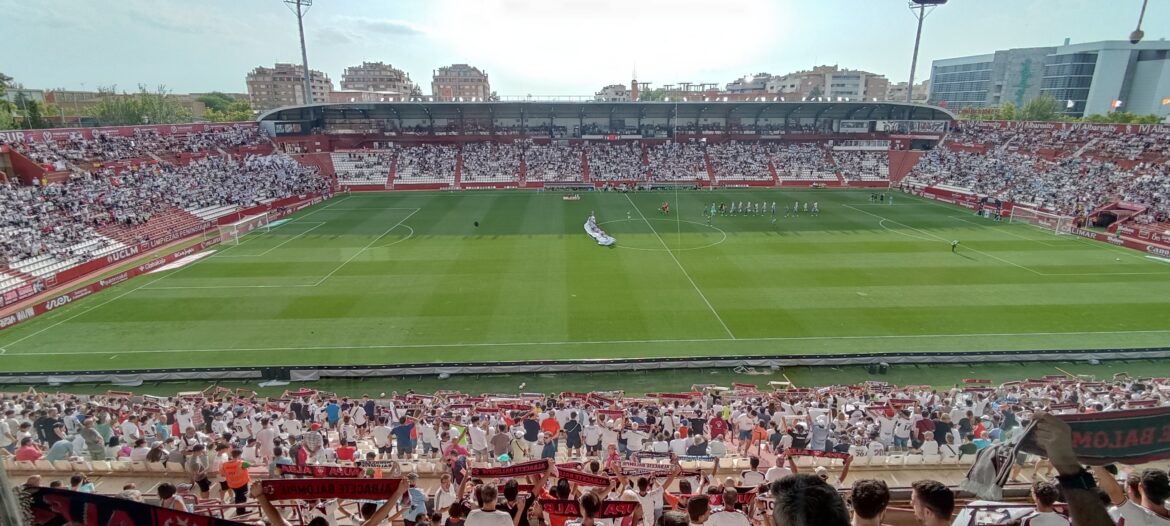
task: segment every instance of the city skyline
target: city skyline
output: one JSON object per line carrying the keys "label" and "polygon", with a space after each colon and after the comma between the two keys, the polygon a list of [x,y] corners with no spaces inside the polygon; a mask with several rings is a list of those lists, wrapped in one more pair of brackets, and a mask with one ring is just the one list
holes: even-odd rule
{"label": "city skyline", "polygon": [[[756,72],[783,74],[827,64],[869,71],[886,76],[893,85],[908,78],[915,21],[903,2],[843,1],[823,6],[776,0],[748,0],[716,9],[695,0],[643,0],[632,3],[612,0],[540,2],[533,0],[423,0],[326,2],[319,0],[305,18],[310,68],[326,73],[337,82],[345,68],[366,61],[385,61],[405,70],[426,92],[433,69],[464,62],[491,74],[492,88],[502,96],[545,95],[589,96],[607,84],[626,83],[636,67],[639,80],[658,86],[686,81],[726,83]],[[254,68],[279,62],[300,63],[295,19],[279,0],[244,3],[214,0],[196,5],[170,1],[126,0],[122,2],[50,0],[31,5],[11,0],[0,0],[10,22],[10,39],[38,52],[8,55],[0,65],[0,70],[28,88],[90,90],[115,84],[120,91],[161,84],[176,92],[245,92],[244,76]],[[996,49],[1060,44],[1066,37],[1075,42],[1125,39],[1135,25],[1140,1],[1096,2],[1090,0],[1018,2],[987,0],[974,5],[955,1],[927,16],[916,81],[925,80],[933,59],[986,53]],[[1146,14],[1146,41],[1164,38],[1170,27],[1152,21],[1170,19],[1170,4],[1153,3]],[[580,36],[572,31],[597,26],[597,32]]]}

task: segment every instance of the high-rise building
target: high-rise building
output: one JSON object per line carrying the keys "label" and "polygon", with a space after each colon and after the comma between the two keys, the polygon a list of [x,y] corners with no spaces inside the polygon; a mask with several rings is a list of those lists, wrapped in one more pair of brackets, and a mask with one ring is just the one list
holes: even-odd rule
{"label": "high-rise building", "polygon": [[882,75],[859,70],[842,69],[835,66],[817,66],[811,70],[801,71],[780,76],[773,76],[766,83],[765,92],[779,94],[790,100],[797,100],[810,97],[822,97],[830,99],[840,99],[853,101],[882,99],[886,98],[890,82]]}
{"label": "high-rise building", "polygon": [[342,90],[382,92],[394,92],[408,96],[411,92],[414,85],[407,73],[402,70],[381,62],[364,62],[358,66],[351,66],[344,71],[340,85]]}
{"label": "high-rise building", "polygon": [[633,100],[633,95],[632,90],[621,84],[612,84],[604,87],[598,92],[595,93],[594,100],[600,102],[629,102]]}
{"label": "high-rise building", "polygon": [[765,93],[767,84],[774,76],[764,72],[753,75],[749,75],[727,84],[725,90],[730,93]]}
{"label": "high-rise building", "polygon": [[304,92],[303,75],[304,69],[301,65],[282,63],[277,63],[272,68],[258,67],[247,74],[246,81],[248,94],[252,108],[258,111],[264,111],[281,107],[313,103],[323,103],[328,102],[329,95],[333,90],[332,82],[328,76],[318,70],[310,70],[310,87],[312,91],[312,100],[307,102]]}
{"label": "high-rise building", "polygon": [[433,100],[440,102],[461,101],[487,101],[491,96],[491,89],[487,73],[466,64],[455,64],[450,66],[444,66],[433,72],[432,89]]}
{"label": "high-rise building", "polygon": [[1159,40],[1131,44],[1127,41],[1104,41],[1070,45],[1067,39],[1062,46],[1000,50],[991,54],[936,60],[932,66],[930,101],[953,109],[995,107],[1010,102],[1020,106],[1041,95],[1050,95],[1060,102],[1063,113],[1076,117],[1120,111],[1147,114],[1170,115],[1170,104],[1163,104],[1170,96],[1170,42]]}

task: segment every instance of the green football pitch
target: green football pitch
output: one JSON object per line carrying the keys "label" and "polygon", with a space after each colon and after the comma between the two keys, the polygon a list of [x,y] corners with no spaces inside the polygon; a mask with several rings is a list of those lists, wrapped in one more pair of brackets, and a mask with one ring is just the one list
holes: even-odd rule
{"label": "green football pitch", "polygon": [[[377,364],[601,358],[1110,348],[1160,346],[1170,341],[1170,264],[1124,249],[1019,224],[994,223],[959,208],[897,194],[894,203],[870,203],[869,191],[768,190],[584,193],[579,201],[563,201],[562,194],[515,191],[357,194],[339,197],[298,213],[265,232],[254,232],[189,265],[137,278],[0,333],[0,371],[87,370],[317,364]],[[702,212],[712,202],[777,202],[780,218],[767,214],[706,218]],[[599,247],[581,227],[592,211],[618,245]],[[784,218],[783,207],[794,202],[819,202],[820,214]],[[670,216],[657,211],[664,199],[673,207]]]}

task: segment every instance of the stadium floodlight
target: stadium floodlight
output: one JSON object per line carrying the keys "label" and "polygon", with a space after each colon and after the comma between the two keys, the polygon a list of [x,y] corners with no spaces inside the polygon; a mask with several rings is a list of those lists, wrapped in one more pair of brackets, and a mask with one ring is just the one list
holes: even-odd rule
{"label": "stadium floodlight", "polygon": [[1144,36],[1144,32],[1141,28],[1148,1],[1149,0],[1143,0],[1136,29],[1131,33],[1129,39],[1132,45],[1139,43]]}
{"label": "stadium floodlight", "polygon": [[[293,11],[297,18],[302,58],[304,100],[305,104],[313,104],[312,91],[310,79],[310,72],[307,60],[307,51],[304,34],[303,21],[304,16],[312,6],[313,0],[283,0],[285,4],[289,6],[290,11]],[[291,7],[295,5],[295,10]]]}
{"label": "stadium floodlight", "polygon": [[933,8],[945,4],[948,0],[910,0],[909,6],[912,13],[917,19],[917,28],[912,58],[910,74],[907,91],[906,102],[912,103],[914,81],[923,23],[925,18],[929,13],[925,10],[929,6],[933,12]]}

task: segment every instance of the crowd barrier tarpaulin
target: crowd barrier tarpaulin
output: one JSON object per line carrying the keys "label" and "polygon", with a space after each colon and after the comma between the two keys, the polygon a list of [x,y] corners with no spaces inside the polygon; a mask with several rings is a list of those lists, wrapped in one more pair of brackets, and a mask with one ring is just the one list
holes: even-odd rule
{"label": "crowd barrier tarpaulin", "polygon": [[316,478],[312,479],[269,479],[261,481],[263,494],[271,501],[288,500],[316,500],[336,498],[354,500],[387,500],[394,496],[403,483],[403,478],[381,479]]}
{"label": "crowd barrier tarpaulin", "polygon": [[361,467],[344,466],[298,465],[279,465],[278,468],[282,474],[316,478],[356,478],[361,476],[366,471]]}
{"label": "crowd barrier tarpaulin", "polygon": [[[1137,464],[1170,458],[1170,406],[1129,410],[1057,415],[1062,420],[1069,424],[1072,432],[1072,447],[1081,463],[1093,465],[1103,465],[1112,463]],[[1036,444],[1033,435],[1029,434],[1022,439],[1021,450],[1043,456],[1045,450]]]}
{"label": "crowd barrier tarpaulin", "polygon": [[[639,503],[635,501],[619,501],[607,500],[602,502],[600,509],[595,518],[602,519],[616,519],[632,515]],[[541,508],[546,512],[552,515],[571,517],[581,517],[578,501],[574,500],[548,499],[540,499]]]}
{"label": "crowd barrier tarpaulin", "polygon": [[521,463],[510,466],[495,468],[472,468],[472,477],[492,477],[497,478],[536,475],[547,472],[551,462],[547,459],[540,460]]}
{"label": "crowd barrier tarpaulin", "polygon": [[33,526],[60,526],[83,525],[112,526],[245,526],[245,523],[173,510],[130,500],[62,489],[40,487],[24,490],[23,504],[28,506],[27,512]]}

